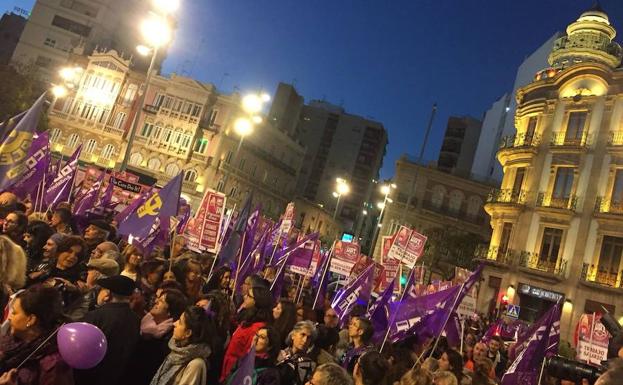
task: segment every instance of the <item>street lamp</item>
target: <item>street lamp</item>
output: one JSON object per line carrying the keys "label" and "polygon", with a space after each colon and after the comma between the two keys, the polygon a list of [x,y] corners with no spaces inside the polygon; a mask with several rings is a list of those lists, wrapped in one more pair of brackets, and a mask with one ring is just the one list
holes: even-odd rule
{"label": "street lamp", "polygon": [[379,230],[382,226],[382,221],[384,213],[388,203],[393,203],[393,200],[389,196],[392,190],[397,188],[396,184],[393,183],[389,184],[385,184],[380,187],[380,191],[384,196],[384,200],[377,203],[377,207],[381,210],[378,219],[377,224],[374,229],[370,250],[371,256],[374,252],[377,239]]}
{"label": "street lamp", "polygon": [[342,195],[347,195],[350,191],[350,187],[345,179],[341,178],[336,178],[336,190],[337,191],[333,192],[333,196],[338,199],[337,200],[336,205],[333,217],[334,221],[336,219],[339,208],[340,201]]}
{"label": "street lamp", "polygon": [[139,98],[138,109],[133,120],[129,135],[127,144],[120,168],[121,173],[126,171],[129,159],[131,155],[131,151],[136,132],[141,116],[153,71],[155,66],[159,48],[168,43],[171,39],[171,28],[163,16],[152,14],[148,19],[144,20],[141,26],[141,32],[149,46],[141,45],[137,47],[138,53],[144,56],[151,54],[151,61],[147,73],[145,83],[145,89]]}

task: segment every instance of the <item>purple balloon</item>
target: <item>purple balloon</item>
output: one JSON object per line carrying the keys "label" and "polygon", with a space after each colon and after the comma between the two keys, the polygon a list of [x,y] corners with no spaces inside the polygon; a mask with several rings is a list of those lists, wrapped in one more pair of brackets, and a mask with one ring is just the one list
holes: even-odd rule
{"label": "purple balloon", "polygon": [[82,322],[63,324],[57,334],[57,343],[60,355],[69,366],[76,369],[88,369],[93,367],[100,363],[106,354],[107,348],[107,341],[105,336],[99,328],[91,324]]}

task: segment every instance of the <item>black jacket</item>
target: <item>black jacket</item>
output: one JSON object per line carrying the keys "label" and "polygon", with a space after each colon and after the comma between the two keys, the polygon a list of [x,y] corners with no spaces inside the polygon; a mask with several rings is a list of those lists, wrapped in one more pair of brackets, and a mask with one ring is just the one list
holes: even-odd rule
{"label": "black jacket", "polygon": [[99,308],[86,314],[83,321],[94,325],[101,329],[107,339],[107,352],[102,362],[92,369],[84,370],[75,370],[75,379],[76,385],[118,385],[121,381],[121,377],[124,372],[139,339],[140,327],[140,319],[130,308],[128,303],[109,303],[103,305]]}

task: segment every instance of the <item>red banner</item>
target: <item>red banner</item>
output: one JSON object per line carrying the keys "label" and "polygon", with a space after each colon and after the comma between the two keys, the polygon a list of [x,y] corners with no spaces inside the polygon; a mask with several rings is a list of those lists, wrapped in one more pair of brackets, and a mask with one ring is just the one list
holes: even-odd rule
{"label": "red banner", "polygon": [[345,276],[349,276],[352,269],[356,262],[358,261],[360,253],[360,248],[359,244],[337,240],[334,245],[333,251],[333,255],[330,266],[330,271]]}
{"label": "red banner", "polygon": [[191,250],[200,252],[205,251],[213,253],[217,252],[218,238],[224,212],[226,198],[224,194],[214,191],[207,191],[203,198],[200,206],[194,218],[190,220],[186,230],[188,238],[188,246]]}

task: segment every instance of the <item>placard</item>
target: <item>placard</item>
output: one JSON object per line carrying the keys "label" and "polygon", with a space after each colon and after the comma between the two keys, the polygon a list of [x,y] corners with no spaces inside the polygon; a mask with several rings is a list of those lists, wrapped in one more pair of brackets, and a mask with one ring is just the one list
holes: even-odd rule
{"label": "placard", "polygon": [[333,257],[331,258],[330,271],[345,276],[349,276],[353,267],[359,258],[360,252],[360,245],[356,243],[344,242],[340,240],[336,240],[334,244],[333,253]]}

